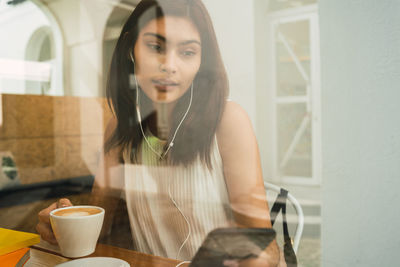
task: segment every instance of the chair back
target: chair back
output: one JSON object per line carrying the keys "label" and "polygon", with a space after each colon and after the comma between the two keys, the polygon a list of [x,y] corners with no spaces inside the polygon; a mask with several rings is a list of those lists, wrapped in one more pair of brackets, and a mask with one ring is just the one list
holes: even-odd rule
{"label": "chair back", "polygon": [[[297,225],[295,233],[293,239],[293,249],[295,253],[297,253],[304,226],[304,216],[302,208],[297,200],[293,196],[289,191],[287,198],[289,202],[294,208],[297,214]],[[281,187],[275,185],[268,182],[264,182],[264,186],[267,192],[268,191],[272,191],[278,194],[281,192]]]}

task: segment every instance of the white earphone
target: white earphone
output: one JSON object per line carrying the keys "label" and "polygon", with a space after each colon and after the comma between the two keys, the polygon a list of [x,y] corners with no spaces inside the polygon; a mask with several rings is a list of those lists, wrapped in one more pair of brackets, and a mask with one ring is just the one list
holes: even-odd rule
{"label": "white earphone", "polygon": [[[192,104],[193,94],[193,82],[191,85],[191,91],[189,103],[188,107],[182,118],[175,131],[171,141],[167,147],[166,151],[165,152],[161,154],[156,151],[151,145],[146,136],[143,129],[142,124],[140,109],[139,89],[137,81],[136,76],[137,75],[133,74],[133,78],[135,83],[136,93],[136,110],[140,128],[143,136],[146,142],[149,147],[153,152],[154,153],[159,156],[160,159],[163,159],[169,151],[172,146],[174,145],[174,141],[176,137],[178,131],[186,117],[190,109]],[[130,53],[130,58],[135,66],[135,62],[132,53]]]}
{"label": "white earphone", "polygon": [[[150,149],[157,155],[162,159],[164,158],[172,146],[178,131],[186,117],[190,109],[192,103],[193,95],[193,82],[191,88],[191,92],[189,104],[187,109],[176,129],[174,133],[173,137],[167,148],[165,152],[161,154],[156,151],[151,145],[146,136],[143,129],[142,124],[140,109],[139,94],[139,89],[135,73],[133,75],[133,79],[135,83],[136,93],[136,108],[138,120],[142,135]],[[178,259],[182,249],[189,239],[191,234],[191,227],[190,223],[188,219],[181,210],[171,194],[171,184],[169,181],[168,192],[169,197],[173,204],[178,210],[186,222],[188,227],[188,233],[186,238],[181,245],[175,258]],[[190,261],[184,261],[175,266],[178,267],[182,265],[186,263],[190,263]],[[135,61],[133,57],[132,53],[130,53],[130,58],[135,66]]]}

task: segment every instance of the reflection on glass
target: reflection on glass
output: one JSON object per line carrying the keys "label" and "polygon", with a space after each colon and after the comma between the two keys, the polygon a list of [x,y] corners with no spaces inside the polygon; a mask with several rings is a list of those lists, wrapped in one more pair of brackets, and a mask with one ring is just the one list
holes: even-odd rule
{"label": "reflection on glass", "polygon": [[57,94],[57,90],[54,85],[59,85],[59,78],[56,74],[54,69],[56,65],[54,61],[55,57],[55,42],[51,24],[49,20],[42,10],[35,4],[30,1],[2,1],[0,8],[0,41],[2,45],[0,52],[0,89],[3,93],[26,94]]}
{"label": "reflection on glass", "polygon": [[[123,1],[105,0],[93,1],[47,0],[36,6],[39,1],[14,1],[12,6],[1,0],[0,20],[27,7],[33,14],[38,10],[48,21],[38,26],[27,16],[22,20],[12,17],[11,24],[25,23],[22,33],[30,36],[17,57],[12,57],[12,49],[21,48],[19,39],[13,39],[0,59],[1,90],[8,93],[1,96],[4,119],[0,127],[0,151],[10,151],[16,166],[5,166],[17,169],[21,184],[16,188],[2,191],[6,197],[0,200],[0,227],[43,233],[51,228],[44,219],[50,210],[63,205],[95,204],[106,208],[106,217],[100,242],[115,249],[121,247],[173,259],[190,260],[203,242],[208,232],[218,227],[271,227],[257,144],[251,123],[256,113],[249,119],[244,109],[232,101],[227,101],[228,89],[227,78],[212,26],[207,16],[201,17],[191,16],[203,8],[192,10],[187,4],[200,5],[197,0],[163,0],[159,2],[172,5],[163,7],[161,11],[147,13],[144,20],[124,26],[138,1]],[[296,33],[307,28],[308,22],[279,24],[280,38],[277,42],[279,82],[277,89],[278,124],[274,125],[279,137],[277,141],[280,171],[283,176],[311,176],[311,122],[305,123],[304,118],[310,117],[306,99],[308,91],[303,74],[310,76],[309,51],[295,44],[309,45],[306,39]],[[241,250],[232,258],[258,257],[264,247],[260,244],[255,253],[250,253]],[[55,75],[60,52],[66,56],[61,65],[65,65],[65,78]],[[63,35],[60,39],[48,14],[46,8],[60,23]],[[272,262],[276,261],[277,246],[273,241],[266,252]],[[247,63],[234,61],[238,54],[226,54],[237,65]],[[56,242],[50,232],[43,240]],[[301,64],[296,64],[292,56],[294,52],[299,58]],[[218,7],[215,14],[222,14],[227,10]],[[4,66],[9,70],[16,63],[16,71],[9,73]],[[298,65],[305,69],[303,73],[298,73]],[[109,97],[112,115],[105,96]],[[248,90],[241,88],[239,92],[247,94]],[[25,211],[16,214],[15,207]],[[252,82],[253,74],[249,74],[248,80]],[[57,87],[53,77],[62,85]],[[233,242],[229,248],[238,249]],[[229,34],[229,29],[218,33]],[[57,46],[59,40],[65,47]],[[7,34],[1,34],[2,41]]]}
{"label": "reflection on glass", "polygon": [[[104,175],[96,176],[96,182],[107,184],[107,180],[121,178],[129,216],[134,246],[141,252],[188,261],[194,256],[207,234],[215,228],[235,226],[240,223],[247,227],[256,226],[269,227],[267,203],[261,200],[258,208],[250,202],[255,189],[264,187],[260,170],[260,163],[251,126],[238,106],[232,102],[227,101],[228,81],[211,22],[205,9],[199,1],[175,1],[149,2],[143,1],[136,8],[123,27],[112,58],[107,93],[116,116],[110,123],[106,141]],[[110,176],[107,162],[117,162],[121,157],[124,177]],[[229,137],[238,122],[245,131]],[[246,218],[240,222],[235,216],[235,212]],[[105,190],[104,185],[97,190]]]}

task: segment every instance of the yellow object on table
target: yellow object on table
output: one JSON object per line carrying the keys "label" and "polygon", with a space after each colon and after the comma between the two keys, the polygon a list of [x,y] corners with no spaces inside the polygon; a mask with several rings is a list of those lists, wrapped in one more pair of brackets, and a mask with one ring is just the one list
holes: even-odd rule
{"label": "yellow object on table", "polygon": [[2,228],[0,228],[0,255],[6,254],[17,250],[23,248],[31,246],[40,242],[40,236],[37,234],[30,233],[18,231]]}

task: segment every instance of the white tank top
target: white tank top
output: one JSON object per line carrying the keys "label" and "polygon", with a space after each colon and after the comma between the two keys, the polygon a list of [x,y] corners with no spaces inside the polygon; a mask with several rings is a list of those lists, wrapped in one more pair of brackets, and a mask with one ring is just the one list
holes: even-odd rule
{"label": "white tank top", "polygon": [[[211,172],[201,161],[199,157],[189,166],[168,166],[158,160],[158,156],[148,147],[147,143],[143,142],[140,148],[139,159],[143,164],[130,164],[128,153],[124,153],[125,167],[125,194],[133,240],[136,248],[141,252],[169,258],[176,258],[180,260],[191,260],[202,243],[207,234],[215,228],[232,226],[233,218],[229,203],[227,188],[224,178],[222,160],[218,148],[217,140],[215,136],[211,151],[211,160],[212,168]],[[149,140],[153,148],[160,152],[165,142],[153,136],[149,136]],[[179,249],[189,233],[189,227],[183,216],[174,205],[172,199],[176,202],[179,208],[189,221],[191,234],[178,256],[177,254]]]}

